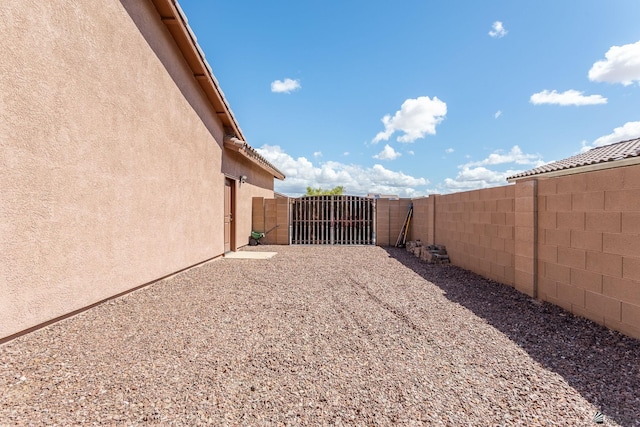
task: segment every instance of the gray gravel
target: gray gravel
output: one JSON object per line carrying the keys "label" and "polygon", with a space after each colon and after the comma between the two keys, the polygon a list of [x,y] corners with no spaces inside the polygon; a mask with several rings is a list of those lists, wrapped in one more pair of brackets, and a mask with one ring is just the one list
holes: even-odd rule
{"label": "gray gravel", "polygon": [[595,412],[602,411],[606,425],[640,425],[640,342],[623,336],[453,266],[427,265],[402,249],[371,247],[341,247],[261,246],[247,250],[277,251],[276,257],[267,260],[219,259],[162,281],[0,346],[0,425],[154,424],[193,425],[479,425],[592,425]]}

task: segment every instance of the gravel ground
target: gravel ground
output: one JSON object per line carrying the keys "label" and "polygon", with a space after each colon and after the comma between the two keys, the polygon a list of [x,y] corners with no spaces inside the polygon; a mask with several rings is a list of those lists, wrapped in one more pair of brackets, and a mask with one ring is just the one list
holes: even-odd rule
{"label": "gravel ground", "polygon": [[371,247],[342,247],[260,246],[249,250],[277,251],[278,255],[268,260],[219,259],[157,283],[0,346],[0,425],[155,424],[188,425],[208,424],[219,425],[594,425],[594,413],[602,411],[605,425],[640,425],[640,342],[620,335],[456,267],[427,265],[402,249]]}

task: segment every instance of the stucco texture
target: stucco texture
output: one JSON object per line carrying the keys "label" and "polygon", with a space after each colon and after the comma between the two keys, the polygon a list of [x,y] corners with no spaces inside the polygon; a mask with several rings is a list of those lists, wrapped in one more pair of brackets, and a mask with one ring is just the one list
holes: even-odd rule
{"label": "stucco texture", "polygon": [[[0,20],[6,23],[0,43],[3,59],[0,63],[0,189],[0,338],[49,320],[224,253],[223,216],[222,127],[213,114],[208,116],[210,108],[150,1],[135,1],[51,0],[44,2],[28,0],[5,0],[0,6]],[[243,234],[251,217],[250,204],[252,195],[274,195],[262,187],[239,198],[238,208],[248,209],[246,222],[240,221]],[[164,45],[162,58],[153,49]]]}
{"label": "stucco texture", "polygon": [[[235,236],[235,247],[238,248],[248,244],[250,235],[252,230],[252,201],[254,197],[272,198],[274,194],[273,190],[274,178],[271,174],[254,163],[248,162],[246,158],[236,152],[226,149],[222,162],[222,171],[229,177],[236,179],[234,190],[235,192],[234,219],[233,224]],[[246,177],[244,184],[239,181],[240,175]]]}

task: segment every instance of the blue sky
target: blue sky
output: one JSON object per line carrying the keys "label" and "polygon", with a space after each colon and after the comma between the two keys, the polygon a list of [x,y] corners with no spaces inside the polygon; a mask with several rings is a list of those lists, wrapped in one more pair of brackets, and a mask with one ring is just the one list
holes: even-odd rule
{"label": "blue sky", "polygon": [[180,0],[181,6],[249,144],[286,174],[286,181],[276,183],[276,191],[293,196],[303,194],[307,186],[327,188],[343,185],[347,194],[381,193],[417,197],[507,184],[505,177],[549,162],[565,158],[595,146],[640,136],[640,0],[437,1],[427,0],[224,1]]}

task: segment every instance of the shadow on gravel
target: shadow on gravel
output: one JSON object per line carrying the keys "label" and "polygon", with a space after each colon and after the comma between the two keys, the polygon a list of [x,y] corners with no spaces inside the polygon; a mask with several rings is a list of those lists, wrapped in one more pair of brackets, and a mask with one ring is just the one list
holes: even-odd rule
{"label": "shadow on gravel", "polygon": [[640,426],[640,341],[625,336],[586,319],[575,316],[559,307],[533,299],[508,286],[486,279],[471,272],[451,265],[433,265],[425,263],[403,249],[387,247],[389,255],[444,291],[446,297],[451,301],[462,305],[504,334],[523,349],[535,360],[547,369],[560,375],[576,390],[610,419],[624,426]]}

